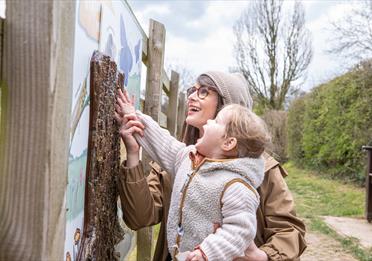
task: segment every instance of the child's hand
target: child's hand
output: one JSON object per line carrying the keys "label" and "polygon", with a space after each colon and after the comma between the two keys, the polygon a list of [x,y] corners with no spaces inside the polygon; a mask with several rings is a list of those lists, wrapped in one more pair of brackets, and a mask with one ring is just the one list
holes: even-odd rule
{"label": "child's hand", "polygon": [[186,261],[206,261],[206,260],[203,256],[202,252],[198,249],[196,250],[195,250],[188,254],[188,255],[185,260]]}
{"label": "child's hand", "polygon": [[133,104],[133,100],[134,99],[130,100],[126,91],[123,93],[120,89],[118,92],[117,102],[115,106],[115,113],[114,117],[120,126],[119,132],[122,139],[125,145],[127,152],[127,166],[129,167],[137,165],[139,160],[139,149],[140,147],[133,135],[136,132],[143,136],[143,131],[144,127],[142,123],[137,118]]}
{"label": "child's hand", "polygon": [[120,88],[118,91],[118,95],[116,100],[116,104],[115,108],[117,113],[122,117],[128,114],[130,114],[135,112],[134,103],[134,96],[132,96],[132,99],[129,98],[128,93],[125,89],[124,92],[124,94]]}

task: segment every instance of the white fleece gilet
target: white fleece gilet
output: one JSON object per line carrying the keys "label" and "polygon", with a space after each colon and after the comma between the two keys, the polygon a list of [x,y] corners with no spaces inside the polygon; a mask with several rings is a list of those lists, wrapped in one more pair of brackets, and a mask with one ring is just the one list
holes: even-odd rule
{"label": "white fleece gilet", "polygon": [[[243,255],[245,250],[256,236],[256,211],[259,204],[258,194],[254,192],[241,182],[235,183],[228,187],[221,198],[222,193],[227,183],[234,179],[238,179],[256,188],[262,183],[264,172],[264,163],[263,159],[244,158],[234,159],[222,162],[207,161],[193,174],[192,163],[189,157],[189,152],[196,150],[194,146],[186,146],[171,136],[168,131],[163,129],[150,117],[137,111],[137,115],[145,125],[144,137],[136,136],[138,141],[154,160],[158,162],[173,178],[173,186],[167,228],[167,235],[169,250],[173,258],[177,247],[179,252],[192,251],[198,244],[210,261],[217,260],[231,260],[235,257]],[[214,232],[214,223],[218,223],[221,227]],[[184,192],[183,208],[179,209]],[[176,244],[177,235],[180,236],[180,243]],[[191,176],[193,176],[188,186],[187,185]]]}

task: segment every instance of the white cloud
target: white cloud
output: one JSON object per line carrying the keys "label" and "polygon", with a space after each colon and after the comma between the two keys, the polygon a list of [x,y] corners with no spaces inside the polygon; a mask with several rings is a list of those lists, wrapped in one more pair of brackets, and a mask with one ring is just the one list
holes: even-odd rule
{"label": "white cloud", "polygon": [[[140,8],[134,8],[134,12],[142,25],[144,30],[148,32],[148,20],[152,18],[164,24],[167,31],[165,56],[167,64],[174,62],[184,65],[197,74],[207,70],[218,70],[227,71],[229,67],[234,65],[233,48],[234,38],[232,26],[250,1],[188,1],[156,1],[156,5],[151,3]],[[312,32],[314,53],[313,60],[309,67],[307,79],[304,86],[304,90],[308,90],[316,85],[327,80],[345,70],[346,61],[341,61],[325,52],[329,47],[329,40],[332,36],[332,32],[326,29],[330,22],[338,19],[351,10],[352,4],[348,1],[316,1],[303,1],[306,13],[307,27]],[[284,8],[292,8],[293,2],[287,1]]]}
{"label": "white cloud", "polygon": [[167,33],[166,52],[166,56],[167,62],[180,61],[188,66],[197,74],[201,73],[208,70],[218,70],[227,71],[229,67],[234,66],[233,49],[234,36],[232,29],[233,24],[240,15],[241,11],[248,3],[242,2],[233,2],[228,5],[223,2],[211,2],[208,7],[204,16],[191,22],[189,26],[199,26],[203,28],[204,36],[192,41],[190,41],[183,37],[178,37],[171,33]]}

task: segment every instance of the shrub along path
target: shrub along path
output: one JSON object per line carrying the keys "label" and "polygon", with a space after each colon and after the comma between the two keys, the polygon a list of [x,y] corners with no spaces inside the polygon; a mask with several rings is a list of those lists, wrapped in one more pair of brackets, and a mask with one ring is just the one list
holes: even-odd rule
{"label": "shrub along path", "polygon": [[286,181],[295,199],[297,214],[305,220],[308,232],[306,238],[308,242],[308,248],[305,252],[301,260],[372,260],[372,249],[366,249],[360,246],[357,240],[340,236],[325,223],[321,217],[326,216],[351,217],[363,217],[364,213],[365,195],[364,189],[351,184],[337,180],[333,180],[296,167],[291,163],[286,163],[285,167],[289,174]]}

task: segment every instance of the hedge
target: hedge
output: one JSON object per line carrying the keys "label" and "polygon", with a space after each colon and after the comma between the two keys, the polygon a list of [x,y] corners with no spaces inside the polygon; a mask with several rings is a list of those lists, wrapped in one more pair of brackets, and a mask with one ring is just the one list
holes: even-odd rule
{"label": "hedge", "polygon": [[365,177],[365,163],[366,155],[361,149],[362,145],[372,144],[372,68],[368,67],[357,68],[320,86],[316,87],[307,95],[294,101],[289,108],[288,128],[289,151],[289,155],[295,162],[303,164],[329,174],[348,178],[357,181],[363,182]]}

